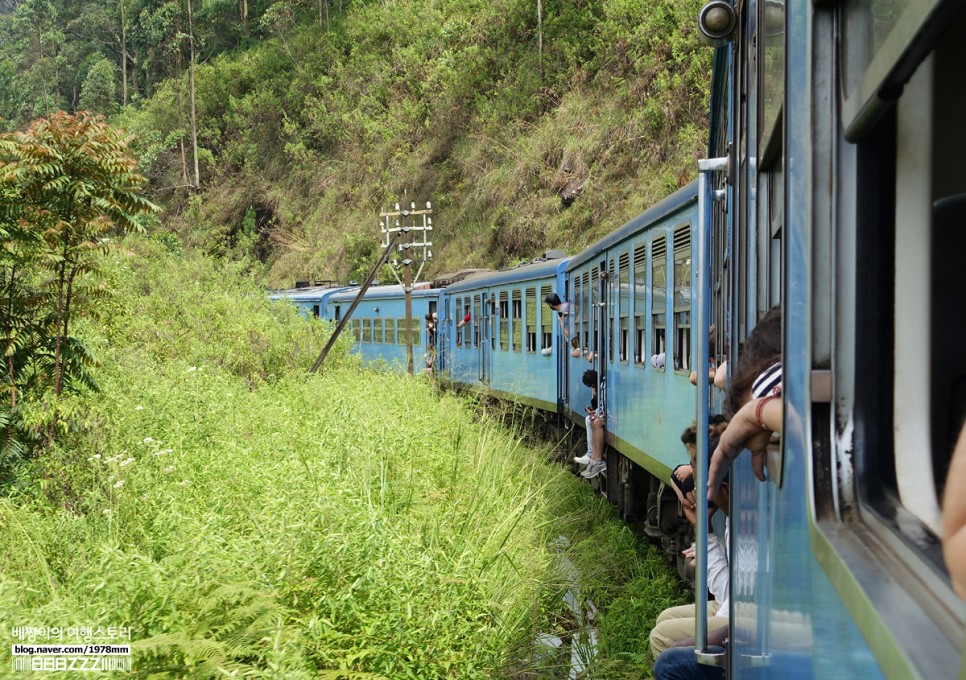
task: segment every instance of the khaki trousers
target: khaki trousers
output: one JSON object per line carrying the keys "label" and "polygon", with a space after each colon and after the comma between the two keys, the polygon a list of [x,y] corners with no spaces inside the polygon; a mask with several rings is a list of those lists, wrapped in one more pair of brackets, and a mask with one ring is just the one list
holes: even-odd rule
{"label": "khaki trousers", "polygon": [[[687,638],[693,638],[695,633],[695,604],[689,604],[666,609],[658,616],[657,621],[650,634],[650,642],[652,654],[655,659],[675,642]],[[716,601],[708,601],[708,632],[727,626],[728,622],[728,617],[717,617],[712,615],[720,608]]]}

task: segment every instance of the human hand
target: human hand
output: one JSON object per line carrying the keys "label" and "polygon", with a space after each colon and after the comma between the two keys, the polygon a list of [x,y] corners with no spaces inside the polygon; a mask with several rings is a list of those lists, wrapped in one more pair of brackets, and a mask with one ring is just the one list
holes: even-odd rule
{"label": "human hand", "polygon": [[[732,461],[746,448],[752,452],[752,469],[756,477],[761,481],[765,481],[764,468],[765,450],[772,437],[773,431],[769,429],[762,429],[756,414],[759,400],[751,400],[741,408],[720,436],[719,443],[712,456],[710,465],[707,492],[708,501],[714,499]],[[779,400],[773,400],[765,407],[773,409],[767,420],[772,423],[780,422],[781,416],[780,412],[781,404]],[[776,415],[774,408],[779,409]]]}
{"label": "human hand", "polygon": [[684,464],[677,467],[673,472],[674,476],[679,480],[677,481],[683,482],[689,478],[693,475],[693,467],[689,464]]}

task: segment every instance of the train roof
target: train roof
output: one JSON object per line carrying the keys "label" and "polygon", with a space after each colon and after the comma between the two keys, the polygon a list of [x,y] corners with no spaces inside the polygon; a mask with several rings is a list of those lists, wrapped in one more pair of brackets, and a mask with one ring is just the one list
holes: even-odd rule
{"label": "train roof", "polygon": [[624,226],[591,245],[578,255],[570,259],[566,271],[571,271],[575,268],[593,259],[603,251],[625,240],[649,225],[657,222],[691,202],[697,200],[697,181],[695,180],[639,215],[630,220]]}
{"label": "train roof", "polygon": [[484,287],[537,279],[554,277],[569,261],[567,257],[550,259],[541,259],[499,271],[477,273],[447,287],[447,294]]}
{"label": "train roof", "polygon": [[[366,291],[365,299],[369,300],[374,299],[386,299],[403,298],[405,294],[401,285],[387,285],[385,286],[372,286]],[[415,285],[423,287],[414,288],[412,292],[413,297],[431,297],[439,294],[440,289],[431,287],[426,283]],[[345,290],[331,297],[331,302],[341,302],[350,301],[354,299],[358,293],[359,288],[354,288],[350,290]]]}
{"label": "train roof", "polygon": [[277,300],[282,298],[297,301],[307,301],[318,300],[336,293],[351,289],[359,288],[357,286],[311,286],[291,289],[275,290],[269,291],[269,295],[270,299]]}

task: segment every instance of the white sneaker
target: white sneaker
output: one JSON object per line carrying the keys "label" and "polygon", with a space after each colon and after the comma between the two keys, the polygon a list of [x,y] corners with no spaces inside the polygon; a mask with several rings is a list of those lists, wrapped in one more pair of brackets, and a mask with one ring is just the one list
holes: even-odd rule
{"label": "white sneaker", "polygon": [[585,454],[574,458],[574,462],[581,465],[586,465],[590,463],[592,459],[590,451]]}
{"label": "white sneaker", "polygon": [[600,461],[592,461],[588,466],[581,474],[582,477],[586,479],[590,479],[595,477],[601,473],[606,471],[606,461],[602,460]]}

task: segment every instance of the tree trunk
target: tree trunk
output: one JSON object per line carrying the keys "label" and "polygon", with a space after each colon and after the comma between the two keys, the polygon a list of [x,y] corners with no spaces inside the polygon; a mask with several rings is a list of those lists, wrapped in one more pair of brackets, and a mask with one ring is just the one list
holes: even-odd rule
{"label": "tree trunk", "polygon": [[119,0],[121,39],[122,85],[122,97],[123,105],[127,107],[128,101],[127,57],[126,34],[126,21],[124,4],[124,0]]}
{"label": "tree trunk", "polygon": [[242,34],[244,38],[249,37],[249,15],[248,0],[238,0],[239,12],[242,25]]}
{"label": "tree trunk", "polygon": [[200,178],[197,135],[196,106],[195,79],[195,69],[196,63],[193,27],[192,0],[187,0],[189,37],[189,50],[190,54],[189,77],[190,120],[194,170],[194,189],[200,188]]}
{"label": "tree trunk", "polygon": [[540,87],[543,88],[544,80],[543,49],[542,20],[542,0],[537,0],[538,28],[538,57],[540,80]]}

